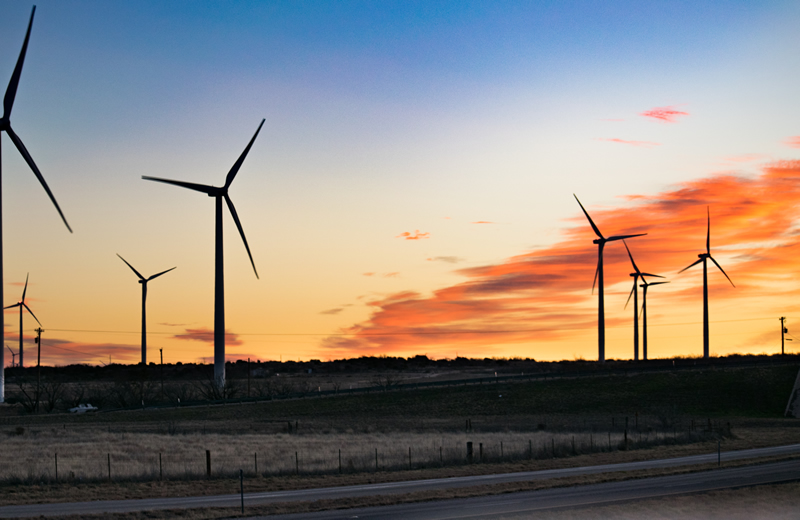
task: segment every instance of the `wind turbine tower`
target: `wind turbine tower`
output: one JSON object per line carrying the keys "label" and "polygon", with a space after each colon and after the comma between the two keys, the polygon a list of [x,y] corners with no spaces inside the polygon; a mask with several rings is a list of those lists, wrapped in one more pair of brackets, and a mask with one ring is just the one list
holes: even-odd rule
{"label": "wind turbine tower", "polygon": [[647,361],[648,357],[648,344],[647,321],[647,290],[649,286],[669,283],[668,281],[648,282],[642,278],[643,300],[642,311],[641,311],[643,323],[643,361]]}
{"label": "wind turbine tower", "polygon": [[26,276],[26,280],[21,300],[14,304],[4,307],[4,310],[19,307],[20,311],[19,324],[19,360],[19,366],[24,367],[23,333],[23,308],[29,312],[41,327],[41,324],[38,319],[25,302],[25,298],[28,284],[28,276]]}
{"label": "wind turbine tower", "polygon": [[[10,118],[28,46],[35,10],[35,5],[32,10],[28,26],[21,50],[6,91],[3,101],[3,114],[0,120],[0,133],[5,132],[9,137],[37,178],[57,210],[68,230],[72,232],[54,196],[50,190],[41,173],[21,140],[13,130],[10,123]],[[4,284],[3,273],[2,226],[2,198],[0,195],[0,301],[2,301]],[[0,348],[0,403],[4,402],[4,350]],[[4,344],[4,327],[0,327],[0,344]],[[2,176],[2,153],[0,148],[0,179]],[[0,146],[2,140],[0,134]],[[22,354],[20,350],[20,359]]]}
{"label": "wind turbine tower", "polygon": [[634,322],[634,360],[639,361],[639,333],[638,318],[639,314],[638,303],[638,289],[637,284],[639,279],[646,283],[644,276],[663,278],[663,277],[649,273],[643,273],[639,270],[625,241],[623,240],[625,247],[634,270],[634,272],[629,275],[633,278],[633,285],[632,290],[625,305],[626,308],[632,296],[634,300]]}
{"label": "wind turbine tower", "polygon": [[223,241],[222,210],[222,203],[224,199],[240,234],[257,278],[258,274],[236,210],[228,194],[228,190],[238,172],[263,125],[265,120],[263,118],[255,133],[227,175],[225,183],[222,187],[218,187],[153,177],[143,176],[142,179],[170,184],[204,193],[215,199],[215,294],[214,317],[214,378],[219,390],[224,389],[225,379],[225,331],[224,298]]}
{"label": "wind turbine tower", "polygon": [[708,289],[707,266],[707,260],[710,259],[730,282],[733,287],[735,286],[724,270],[714,258],[710,255],[710,211],[707,206],[707,229],[706,252],[697,255],[699,259],[679,272],[679,274],[702,262],[703,268],[703,331],[704,353],[704,359],[708,359],[710,350],[709,345],[709,327],[708,304]]}
{"label": "wind turbine tower", "polygon": [[598,362],[605,362],[605,334],[604,311],[604,288],[603,265],[603,252],[606,242],[608,242],[646,235],[646,233],[639,234],[604,237],[575,194],[574,197],[580,206],[598,238],[592,241],[598,245],[598,262],[592,289],[594,290],[595,283],[598,285]]}
{"label": "wind turbine tower", "polygon": [[142,286],[142,313],[141,336],[141,362],[143,366],[147,366],[146,353],[147,355],[146,336],[146,307],[147,283],[152,280],[176,268],[176,267],[169,269],[153,275],[147,278],[143,277],[134,267],[118,254],[116,255],[139,277],[139,282]]}

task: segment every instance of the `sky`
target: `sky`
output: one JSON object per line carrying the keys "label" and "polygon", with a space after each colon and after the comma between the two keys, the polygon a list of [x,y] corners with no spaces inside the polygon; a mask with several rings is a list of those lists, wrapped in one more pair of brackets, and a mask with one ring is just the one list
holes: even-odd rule
{"label": "sky", "polygon": [[[11,123],[38,165],[75,233],[70,233],[6,134],[2,136],[4,305],[18,302],[28,272],[27,303],[43,326],[43,364],[138,362],[140,354],[141,290],[134,273],[115,255],[121,255],[145,276],[176,267],[148,285],[148,360],[209,362],[213,355],[214,204],[202,194],[141,179],[145,175],[219,186],[262,120],[266,121],[229,192],[243,226],[259,276],[255,275],[230,214],[224,214],[227,359],[272,360],[336,359],[361,356],[518,357],[546,360],[597,359],[597,294],[591,290],[598,255],[592,230],[574,198],[576,194],[604,235],[648,233],[626,241],[639,267],[670,282],[648,290],[649,358],[702,355],[702,269],[698,265],[680,274],[705,248],[707,210],[711,220],[711,252],[736,286],[714,267],[709,269],[711,355],[780,352],[780,316],[800,339],[800,241],[800,111],[796,87],[800,82],[800,4],[788,1],[667,2],[269,1],[39,1]],[[606,359],[634,357],[631,264],[622,242],[611,242],[605,251]],[[0,89],[6,87],[22,44],[32,3],[0,2]],[[35,362],[35,321],[24,316],[25,365]],[[19,312],[5,311],[5,341],[17,353]]]}

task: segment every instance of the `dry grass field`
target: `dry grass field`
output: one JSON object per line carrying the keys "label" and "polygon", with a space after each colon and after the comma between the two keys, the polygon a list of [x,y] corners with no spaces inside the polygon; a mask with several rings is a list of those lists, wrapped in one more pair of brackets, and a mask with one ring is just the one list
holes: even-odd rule
{"label": "dry grass field", "polygon": [[[618,375],[396,391],[378,391],[367,394],[233,403],[222,405],[131,410],[80,416],[61,414],[21,414],[10,409],[0,412],[0,434],[7,449],[0,453],[0,504],[229,493],[236,492],[238,469],[245,471],[247,492],[556,468],[680,456],[713,451],[719,439],[725,451],[800,442],[800,421],[782,418],[783,408],[799,366],[785,366],[713,369],[672,373]],[[212,473],[206,477],[206,449],[210,452]],[[466,442],[473,442],[473,460],[468,463]],[[182,512],[173,514],[188,518],[197,513]],[[408,500],[429,500],[437,497],[412,497]]]}

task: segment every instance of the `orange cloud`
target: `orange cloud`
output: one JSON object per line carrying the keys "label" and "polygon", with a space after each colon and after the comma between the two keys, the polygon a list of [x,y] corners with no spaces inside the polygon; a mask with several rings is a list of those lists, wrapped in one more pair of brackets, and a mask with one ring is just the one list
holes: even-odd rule
{"label": "orange cloud", "polygon": [[494,222],[488,221],[475,221],[470,223],[474,224],[494,224]]}
{"label": "orange cloud", "polygon": [[[199,328],[195,329],[187,328],[184,333],[171,336],[175,339],[200,341],[214,345],[214,331],[207,328]],[[226,337],[225,342],[227,346],[238,346],[243,344],[237,334],[230,332],[226,329],[225,334]]]}
{"label": "orange cloud", "polygon": [[646,111],[639,114],[640,116],[658,120],[663,122],[672,123],[676,122],[676,118],[680,116],[688,116],[689,112],[680,111],[671,105],[666,107],[657,107]]}
{"label": "orange cloud", "polygon": [[795,148],[800,148],[800,136],[792,136],[794,137],[790,137],[783,143],[790,147]]}
{"label": "orange cloud", "polygon": [[[800,285],[793,281],[800,264],[800,165],[800,161],[783,161],[766,166],[758,177],[718,175],[685,183],[656,195],[632,195],[624,208],[587,209],[604,235],[649,233],[628,241],[640,269],[669,277],[675,283],[657,287],[661,312],[700,305],[701,274],[698,266],[678,276],[677,271],[693,263],[706,246],[706,205],[711,209],[711,252],[735,283],[736,289],[709,263],[709,286],[716,302],[736,301],[735,310],[757,317],[766,313],[765,301],[781,310],[800,297]],[[596,327],[597,297],[590,292],[597,259],[597,247],[591,243],[595,236],[577,205],[571,227],[565,231],[563,240],[549,247],[516,255],[503,262],[458,270],[465,281],[438,289],[429,295],[406,291],[367,302],[374,310],[369,319],[341,331],[341,335],[326,338],[321,345],[325,352],[336,356],[371,355],[409,355],[425,351],[433,355],[452,352],[475,353],[507,352],[510,346],[554,344],[574,336],[577,330],[591,331]],[[607,310],[616,284],[620,309],[630,288],[630,264],[622,244],[610,242],[604,251]],[[606,327],[629,326],[629,317],[607,312]],[[565,194],[564,204],[575,203]]]}
{"label": "orange cloud", "polygon": [[404,232],[394,238],[403,238],[406,240],[413,240],[426,239],[430,237],[430,232],[425,232],[421,233],[417,229],[414,234],[408,232]]}
{"label": "orange cloud", "polygon": [[645,141],[625,140],[617,138],[596,138],[596,140],[625,144],[637,147],[652,147],[662,145],[660,143]]}

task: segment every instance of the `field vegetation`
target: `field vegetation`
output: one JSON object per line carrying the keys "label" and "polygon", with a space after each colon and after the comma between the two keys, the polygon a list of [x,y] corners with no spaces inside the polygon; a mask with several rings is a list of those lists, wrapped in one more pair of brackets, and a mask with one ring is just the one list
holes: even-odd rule
{"label": "field vegetation", "polygon": [[[133,407],[83,415],[58,413],[58,407],[33,413],[20,402],[0,409],[0,433],[7,449],[0,453],[0,502],[16,503],[59,496],[61,488],[77,501],[88,485],[102,487],[104,495],[124,484],[120,498],[171,492],[219,493],[242,468],[252,489],[263,490],[548,468],[579,464],[599,464],[709,452],[721,441],[724,450],[800,442],[799,422],[782,416],[800,364],[796,358],[780,361],[735,363],[728,360],[675,369],[665,363],[662,372],[612,366],[606,372],[574,362],[568,369],[550,370],[547,379],[503,379],[498,366],[445,369],[413,368],[391,372],[291,373],[275,372],[262,378],[272,386],[282,377],[295,387],[311,378],[363,382],[366,388],[358,392],[302,393],[289,398],[231,399],[195,406],[182,405]],[[119,383],[100,378],[76,378],[62,384],[112,388]],[[400,384],[422,379],[449,382],[447,386],[413,388]],[[203,379],[174,378],[172,385],[203,385]],[[240,376],[233,384],[246,387],[248,378]],[[251,394],[258,378],[250,376]],[[483,378],[466,384],[469,375]],[[523,372],[515,365],[509,375]],[[467,443],[472,443],[472,458],[467,451]],[[125,367],[133,374],[138,367]]]}

